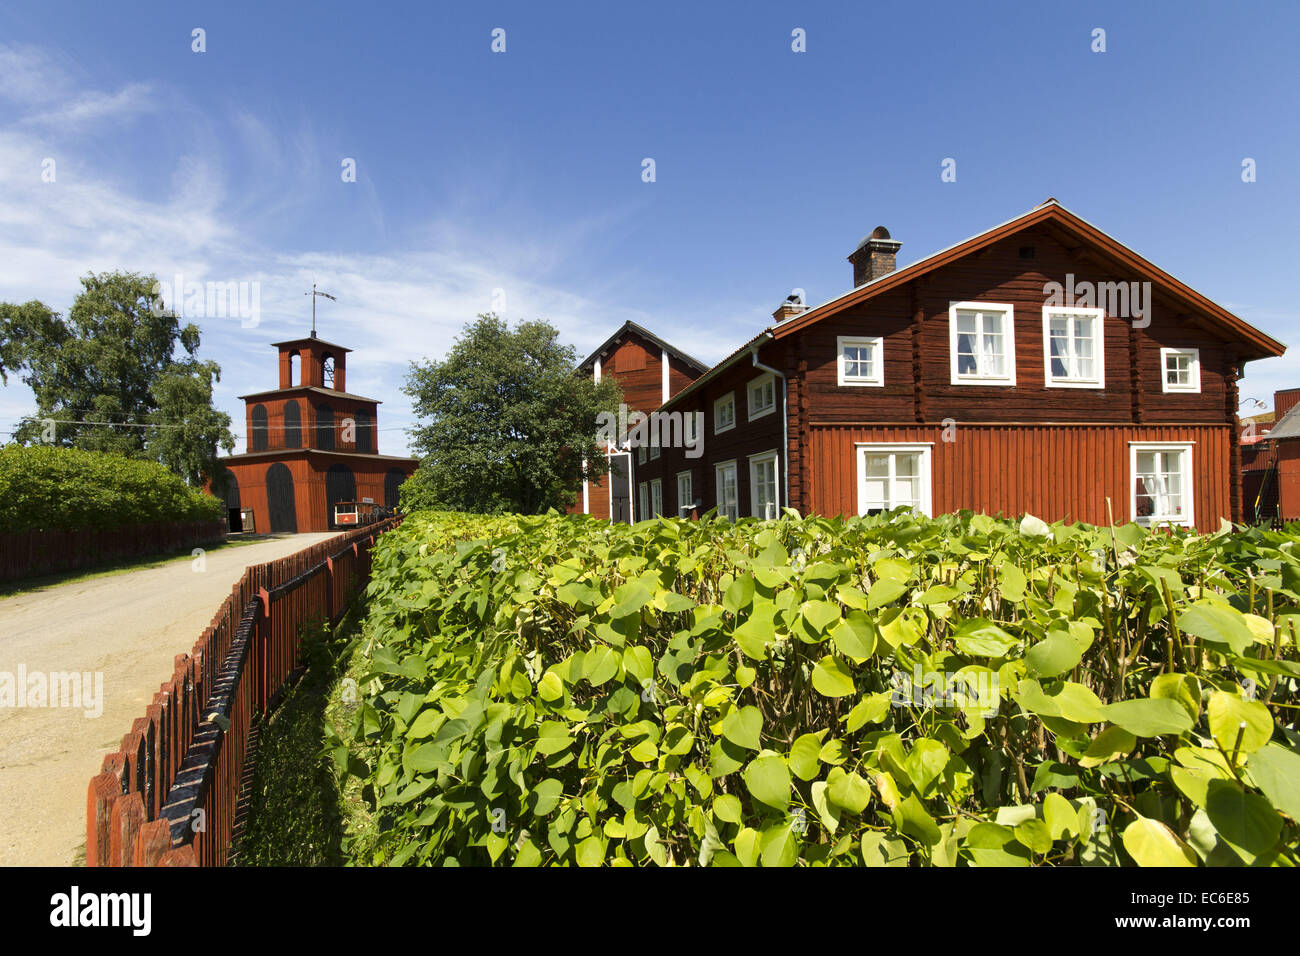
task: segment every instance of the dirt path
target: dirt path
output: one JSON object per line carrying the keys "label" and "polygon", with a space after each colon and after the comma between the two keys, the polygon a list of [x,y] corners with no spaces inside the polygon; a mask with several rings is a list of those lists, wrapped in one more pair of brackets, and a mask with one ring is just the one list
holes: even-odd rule
{"label": "dirt path", "polygon": [[102,675],[102,693],[95,694],[96,680],[93,676],[81,708],[38,706],[31,700],[0,704],[0,865],[69,865],[84,846],[87,786],[107,753],[113,751],[172,670],[175,655],[188,652],[248,565],[262,563],[297,551],[331,535],[321,533],[286,536],[244,546],[223,548],[207,555],[202,572],[185,559],[159,567],[106,576],[0,599],[0,683],[10,674],[16,683],[21,666],[29,681],[58,671]]}

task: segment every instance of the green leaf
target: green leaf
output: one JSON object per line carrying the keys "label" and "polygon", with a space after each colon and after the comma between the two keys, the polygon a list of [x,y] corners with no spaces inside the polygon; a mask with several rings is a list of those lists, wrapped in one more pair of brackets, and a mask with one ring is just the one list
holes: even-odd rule
{"label": "green leaf", "polygon": [[1217,833],[1250,863],[1273,848],[1279,837],[1283,823],[1282,818],[1263,796],[1245,790],[1234,781],[1212,780],[1208,786],[1208,799],[1204,808]]}
{"label": "green leaf", "polygon": [[760,837],[761,859],[764,867],[789,867],[794,865],[798,854],[798,840],[791,821],[787,821],[772,826],[764,830]]}
{"label": "green leaf", "polygon": [[821,741],[826,731],[804,734],[797,738],[791,748],[788,759],[790,768],[796,776],[805,781],[811,781],[819,775],[820,769],[819,755],[821,747]]}
{"label": "green leaf", "polygon": [[761,748],[760,740],[762,727],[762,714],[756,706],[747,706],[737,709],[732,709],[722,721],[721,728],[724,737],[738,746],[757,751]]}
{"label": "green leaf", "polygon": [[1152,680],[1149,692],[1151,698],[1175,700],[1183,706],[1192,720],[1196,721],[1200,715],[1200,696],[1199,685],[1195,677],[1187,674],[1171,673],[1158,676]]}
{"label": "green leaf", "polygon": [[846,730],[851,733],[868,723],[877,723],[883,721],[890,709],[890,702],[892,695],[888,692],[882,692],[864,697],[854,706],[847,716],[846,721]]}
{"label": "green leaf", "polygon": [[723,600],[723,607],[732,613],[737,614],[752,602],[755,591],[755,585],[753,575],[746,573],[736,578],[726,591]]}
{"label": "green leaf", "polygon": [[555,778],[547,778],[533,788],[532,794],[534,798],[533,812],[534,816],[546,816],[557,806],[562,794],[563,787],[561,781]]}
{"label": "green leaf", "polygon": [[592,835],[579,843],[575,849],[575,856],[578,867],[593,867],[600,866],[604,861],[605,848],[603,841],[600,837]]}
{"label": "green leaf", "polygon": [[1086,768],[1095,767],[1131,752],[1137,745],[1137,740],[1134,734],[1119,726],[1112,726],[1105,729],[1092,740],[1079,760],[1079,765]]}
{"label": "green leaf", "polygon": [[855,814],[861,814],[870,801],[871,792],[868,782],[856,773],[847,773],[840,767],[835,767],[827,777],[827,796],[832,803],[841,808]]}
{"label": "green leaf", "polygon": [[847,617],[831,628],[831,637],[837,648],[846,656],[857,661],[863,661],[870,657],[876,646],[876,632],[869,616],[861,611],[850,611]]}
{"label": "green leaf", "polygon": [[808,626],[814,633],[820,635],[826,632],[832,625],[841,620],[841,609],[837,604],[824,600],[806,601],[801,608],[801,615]]}
{"label": "green leaf", "polygon": [[832,655],[827,655],[817,662],[812,671],[812,683],[815,690],[823,696],[833,698],[851,695],[856,691],[852,675],[845,664]]}
{"label": "green leaf", "polygon": [[1032,818],[1021,822],[1014,826],[1013,831],[1016,840],[1032,852],[1040,855],[1048,853],[1051,849],[1053,844],[1053,837],[1047,824],[1043,821],[1036,818]]}
{"label": "green leaf", "polygon": [[1025,661],[1031,675],[1038,677],[1054,677],[1072,670],[1080,662],[1082,654],[1078,644],[1068,631],[1057,629],[1049,631],[1047,637],[1030,648],[1025,655]]}
{"label": "green leaf", "polygon": [[1173,700],[1148,698],[1125,700],[1102,706],[1101,710],[1103,718],[1139,737],[1153,737],[1169,734],[1181,734],[1192,730],[1193,722],[1181,704]]}
{"label": "green leaf", "polygon": [[1247,766],[1251,779],[1268,798],[1276,808],[1296,821],[1300,821],[1300,755],[1276,744],[1270,743],[1250,754]]}
{"label": "green leaf", "polygon": [[861,854],[865,865],[869,867],[907,867],[909,859],[909,855],[904,841],[880,831],[866,830],[861,839]]}
{"label": "green leaf", "polygon": [[738,797],[730,794],[721,794],[714,798],[713,808],[714,816],[727,823],[739,824],[742,818],[742,806]]}
{"label": "green leaf", "polygon": [[1237,746],[1238,734],[1241,734],[1240,752],[1246,754],[1254,753],[1268,743],[1274,730],[1274,722],[1266,706],[1258,701],[1249,701],[1223,691],[1215,691],[1210,698],[1207,709],[1210,734],[1221,748],[1231,754]]}
{"label": "green leaf", "polygon": [[954,632],[954,643],[963,654],[980,657],[997,658],[1007,655],[1011,650],[1020,645],[1017,640],[995,624],[985,619],[978,618],[965,621]]}
{"label": "green leaf", "polygon": [[1122,837],[1123,846],[1140,867],[1182,867],[1197,866],[1196,854],[1162,822],[1144,817],[1139,817],[1125,828]]}
{"label": "green leaf", "polygon": [[1198,604],[1181,612],[1177,619],[1179,629],[1184,633],[1195,635],[1210,643],[1228,647],[1236,654],[1243,655],[1253,642],[1251,632],[1241,612],[1229,607],[1218,605]]}
{"label": "green leaf", "polygon": [[543,700],[553,701],[562,697],[564,692],[563,683],[553,671],[547,671],[538,683],[538,694]]}
{"label": "green leaf", "polygon": [[785,760],[779,755],[759,756],[749,764],[742,773],[742,777],[751,795],[760,802],[780,810],[785,810],[789,803],[791,779]]}
{"label": "green leaf", "polygon": [[873,610],[892,602],[906,593],[907,589],[905,584],[889,578],[878,578],[869,589],[868,594],[867,610]]}
{"label": "green leaf", "polygon": [[927,846],[932,846],[940,841],[941,835],[935,821],[914,792],[904,799],[894,814],[895,823],[900,831],[914,837]]}

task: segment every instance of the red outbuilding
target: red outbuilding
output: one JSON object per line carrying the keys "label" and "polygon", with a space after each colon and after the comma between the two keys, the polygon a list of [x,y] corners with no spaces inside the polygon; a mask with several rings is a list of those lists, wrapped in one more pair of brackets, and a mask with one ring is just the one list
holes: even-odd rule
{"label": "red outbuilding", "polygon": [[[354,502],[396,509],[400,484],[416,470],[418,459],[378,454],[377,445],[377,400],[346,391],[346,357],[351,349],[317,338],[314,332],[308,337],[273,344],[279,355],[279,388],[240,397],[246,402],[247,452],[219,460],[226,470],[213,492],[225,498],[233,530],[265,532],[315,532],[335,529],[335,503]],[[251,510],[252,528],[240,519]]]}

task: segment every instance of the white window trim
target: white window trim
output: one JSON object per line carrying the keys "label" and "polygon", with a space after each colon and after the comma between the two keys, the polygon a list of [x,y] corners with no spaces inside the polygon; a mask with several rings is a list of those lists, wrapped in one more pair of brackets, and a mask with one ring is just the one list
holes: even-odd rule
{"label": "white window trim", "polygon": [[649,515],[650,510],[649,503],[649,487],[647,482],[640,482],[638,488],[638,499],[637,503],[641,512],[638,516],[634,516],[634,521],[639,521],[646,520]]}
{"label": "white window trim", "polygon": [[[690,469],[676,474],[677,490],[678,510],[679,516],[683,515],[683,511],[688,511],[693,509],[695,500],[695,492],[693,478],[693,473]],[[682,487],[683,477],[687,480],[690,485],[689,494],[685,497],[689,498],[688,502],[683,500]]]}
{"label": "white window trim", "polygon": [[865,455],[871,453],[920,453],[920,471],[921,483],[919,509],[926,517],[933,517],[933,470],[932,461],[933,443],[874,443],[855,443],[854,463],[857,487],[857,513],[861,515],[865,514],[865,478],[862,460]]}
{"label": "white window trim", "polygon": [[[649,481],[650,489],[650,517],[659,517],[663,515],[663,503],[662,480],[657,478]],[[656,495],[658,498],[658,503],[657,508],[655,503]]]}
{"label": "white window trim", "polygon": [[[1015,322],[1013,305],[1005,303],[962,301],[950,303],[949,312],[950,373],[952,385],[972,385],[990,387],[1016,386],[1015,337]],[[1007,373],[1005,377],[958,376],[957,315],[958,310],[968,311],[1003,312],[1005,316],[1005,328],[1004,335],[1007,364]]]}
{"label": "white window trim", "polygon": [[[1189,394],[1201,392],[1201,386],[1199,348],[1160,348],[1160,373],[1162,384],[1162,391],[1166,393],[1178,393]],[[1167,378],[1167,356],[1173,353],[1191,355],[1191,384],[1187,386],[1169,385]]]}
{"label": "white window trim", "polygon": [[[844,386],[883,387],[883,337],[869,337],[841,336],[837,339],[837,385]],[[845,373],[844,351],[847,346],[869,346],[872,351],[872,362],[875,372],[871,377],[849,376]]]}
{"label": "white window trim", "polygon": [[722,490],[724,486],[722,478],[722,472],[729,468],[735,473],[736,499],[735,505],[736,509],[736,516],[733,520],[739,520],[739,474],[736,459],[720,462],[715,465],[715,500],[718,516],[723,516],[723,507]]}
{"label": "white window trim", "polygon": [[[1042,311],[1043,319],[1043,335],[1045,388],[1068,388],[1105,389],[1104,351],[1104,327],[1105,313],[1103,309],[1097,308],[1044,306]],[[1050,320],[1053,315],[1063,315],[1089,317],[1095,319],[1094,360],[1097,373],[1095,379],[1074,379],[1066,377],[1054,377],[1051,369]]]}
{"label": "white window trim", "polygon": [[655,441],[653,441],[649,448],[648,456],[649,460],[656,460],[660,457],[661,451],[661,446]]}
{"label": "white window trim", "polygon": [[751,515],[758,518],[763,519],[758,506],[758,484],[756,476],[756,466],[770,461],[773,467],[774,481],[774,501],[777,518],[781,514],[781,483],[778,452],[775,448],[768,451],[748,456],[751,500]]}
{"label": "white window trim", "polygon": [[646,464],[647,460],[647,452],[645,444],[638,444],[637,449],[637,464]]}
{"label": "white window trim", "polygon": [[[747,396],[747,412],[749,421],[774,413],[776,408],[775,378],[771,373],[766,373],[749,381],[746,392]],[[761,388],[769,382],[772,386],[772,402],[769,406],[756,410],[753,401],[755,388]]]}
{"label": "white window trim", "polygon": [[[734,429],[736,425],[735,396],[734,391],[725,394],[714,401],[713,406],[713,411],[714,431],[715,435]],[[719,425],[719,410],[726,402],[730,402],[732,409],[732,420],[729,425]]]}
{"label": "white window trim", "polygon": [[[1190,527],[1195,527],[1194,466],[1194,442],[1130,442],[1128,480],[1130,495],[1130,515],[1133,522],[1149,527],[1153,526],[1176,525]],[[1137,471],[1136,458],[1139,453],[1150,451],[1180,451],[1185,453],[1183,457],[1183,498],[1186,512],[1181,517],[1153,516],[1138,517],[1136,506],[1136,480]]]}

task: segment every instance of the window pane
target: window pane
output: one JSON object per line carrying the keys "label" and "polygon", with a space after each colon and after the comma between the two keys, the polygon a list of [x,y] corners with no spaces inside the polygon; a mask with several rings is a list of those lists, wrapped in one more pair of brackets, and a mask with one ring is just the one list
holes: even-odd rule
{"label": "window pane", "polygon": [[889,455],[873,454],[867,454],[865,457],[865,472],[868,477],[888,477],[889,471]]}

